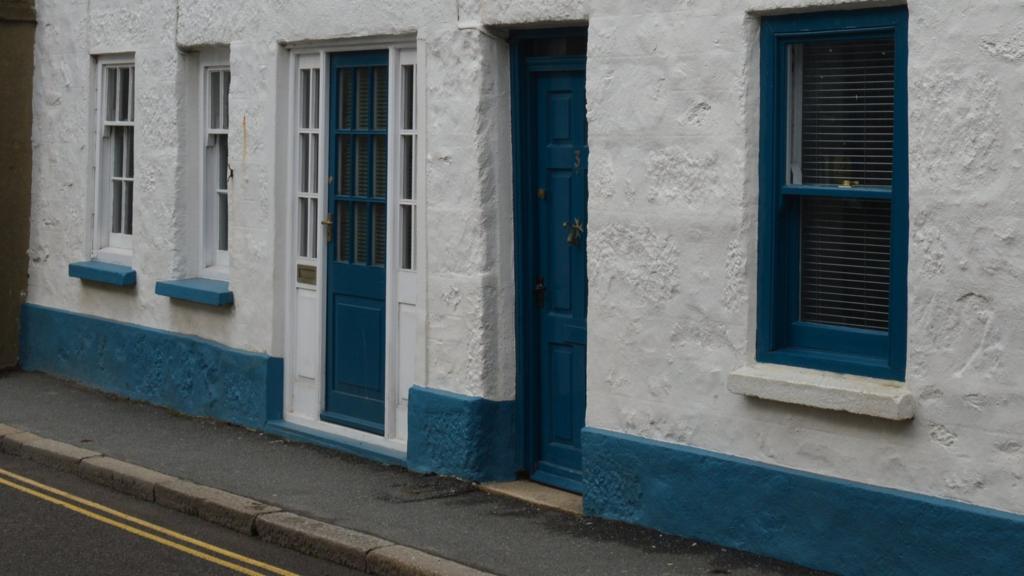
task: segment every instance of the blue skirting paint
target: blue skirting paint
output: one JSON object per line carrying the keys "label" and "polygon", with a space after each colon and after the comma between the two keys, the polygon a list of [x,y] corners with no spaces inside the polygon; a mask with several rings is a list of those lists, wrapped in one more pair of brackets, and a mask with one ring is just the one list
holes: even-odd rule
{"label": "blue skirting paint", "polygon": [[682,446],[587,427],[583,432],[584,502],[585,513],[647,526],[660,530],[848,576],[924,575],[933,576],[1024,574],[1024,517],[912,493],[866,485],[788,469]]}
{"label": "blue skirting paint", "polygon": [[515,416],[514,401],[500,402],[414,386],[410,391],[408,425],[408,448],[407,465],[411,470],[453,476],[476,481],[514,480],[516,471],[514,432]]}
{"label": "blue skirting paint", "polygon": [[267,421],[270,395],[282,387],[283,363],[280,358],[242,351],[196,337],[143,327],[26,303],[22,308],[21,365],[24,370],[44,372],[72,379],[112,393],[168,407],[190,415],[205,416],[257,429],[263,428]]}

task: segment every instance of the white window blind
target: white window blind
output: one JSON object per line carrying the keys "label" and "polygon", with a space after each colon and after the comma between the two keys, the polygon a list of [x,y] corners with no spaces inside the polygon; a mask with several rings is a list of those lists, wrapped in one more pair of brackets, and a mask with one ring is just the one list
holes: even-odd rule
{"label": "white window blind", "polygon": [[[894,73],[894,46],[892,38],[851,42],[824,42],[794,46],[791,51],[790,185],[837,186],[847,188],[891,188],[893,165]],[[889,328],[891,233],[891,201],[884,199],[804,196],[800,201],[800,320],[809,322],[884,331]]]}

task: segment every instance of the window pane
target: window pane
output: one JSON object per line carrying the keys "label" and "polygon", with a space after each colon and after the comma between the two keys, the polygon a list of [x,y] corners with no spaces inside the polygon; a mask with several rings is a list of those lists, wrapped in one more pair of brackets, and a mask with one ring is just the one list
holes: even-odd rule
{"label": "window pane", "polygon": [[411,65],[404,65],[402,68],[402,106],[403,114],[402,128],[408,130],[414,129],[414,114],[415,92],[414,80],[415,76],[415,68]]}
{"label": "window pane", "polygon": [[228,154],[227,135],[221,134],[216,136],[217,140],[218,156],[218,190],[227,190],[229,173]]}
{"label": "window pane", "polygon": [[370,171],[369,146],[369,137],[363,136],[355,137],[355,143],[356,147],[355,154],[356,194],[362,196],[369,196]]}
{"label": "window pane", "polygon": [[124,133],[125,147],[124,162],[125,168],[124,173],[125,177],[130,178],[134,176],[133,148],[134,132],[133,127],[124,127],[122,129]]}
{"label": "window pane", "polygon": [[792,156],[799,159],[799,166],[794,168],[789,182],[796,184],[890,187],[892,182],[894,97],[894,40],[885,39],[840,43],[818,43],[794,47],[791,53],[795,70],[802,68],[802,73],[794,74],[793,93],[800,93],[800,104],[792,113],[800,118],[800,128],[792,131]]}
{"label": "window pane", "polygon": [[311,69],[312,78],[310,91],[312,99],[311,110],[311,117],[310,128],[319,128],[319,69]]}
{"label": "window pane", "polygon": [[307,240],[308,236],[308,200],[305,198],[298,198],[298,237],[299,257],[308,257],[308,244]]}
{"label": "window pane", "polygon": [[111,231],[114,233],[121,233],[122,229],[122,184],[120,180],[112,180],[112,195],[111,193],[112,204]]}
{"label": "window pane", "polygon": [[311,235],[311,244],[310,257],[316,259],[318,254],[319,232],[319,226],[315,225],[318,220],[318,200],[314,198],[310,200],[310,222],[314,224],[310,227]]}
{"label": "window pane", "polygon": [[888,327],[890,278],[890,256],[891,206],[889,201],[807,197],[801,200],[801,296],[800,317],[804,321],[886,331]]}
{"label": "window pane", "polygon": [[370,90],[371,86],[370,79],[370,68],[358,68],[356,72],[357,79],[356,94],[356,129],[370,129]]}
{"label": "window pane", "polygon": [[402,205],[400,208],[400,230],[401,238],[400,265],[402,269],[409,270],[413,269],[413,249],[414,217],[413,206],[409,205]]}
{"label": "window pane", "polygon": [[222,251],[228,250],[228,197],[227,193],[218,193],[218,249]]}
{"label": "window pane", "polygon": [[378,130],[386,130],[388,125],[388,89],[387,66],[382,67],[376,67],[373,69],[374,83],[374,94],[373,98],[374,102],[374,128]]}
{"label": "window pane", "polygon": [[133,231],[133,181],[125,181],[123,184],[123,233],[127,235],[131,235]]}
{"label": "window pane", "polygon": [[221,96],[220,73],[215,71],[209,73],[210,84],[209,89],[209,128],[218,129],[221,125],[220,114],[221,116]]}
{"label": "window pane", "polygon": [[414,160],[413,139],[413,135],[403,135],[401,139],[402,184],[402,191],[401,195],[402,199],[409,200],[413,198],[413,192],[414,186],[413,177]]}
{"label": "window pane", "polygon": [[106,98],[105,117],[106,121],[112,121],[116,120],[117,84],[117,68],[105,68],[106,78],[106,85],[104,97]]}
{"label": "window pane", "polygon": [[230,71],[224,70],[222,74],[223,94],[222,99],[223,105],[221,129],[227,129],[229,125],[229,102],[230,80]]}
{"label": "window pane", "polygon": [[375,266],[384,266],[386,262],[387,232],[387,208],[385,204],[377,203],[372,204],[373,210],[373,260],[372,264]]}
{"label": "window pane", "polygon": [[309,134],[300,134],[300,156],[299,160],[300,168],[300,174],[299,191],[306,194],[308,191],[310,161],[309,160]]}
{"label": "window pane", "polygon": [[124,143],[125,133],[121,127],[111,127],[113,142],[112,161],[112,165],[111,169],[113,177],[120,177],[124,176],[124,169],[125,141]]}
{"label": "window pane", "polygon": [[299,90],[300,117],[299,124],[300,128],[308,128],[310,125],[310,100],[309,96],[310,78],[310,70],[304,69],[300,71]]}
{"label": "window pane", "polygon": [[319,168],[318,163],[319,159],[318,154],[318,134],[310,134],[310,160],[311,166],[309,175],[310,179],[308,187],[307,187],[311,194],[318,194],[318,172]]}
{"label": "window pane", "polygon": [[129,68],[120,68],[119,73],[118,88],[119,92],[118,101],[118,119],[124,121],[130,120],[129,111],[129,105],[131,101],[131,81]]}
{"label": "window pane", "polygon": [[374,136],[373,141],[374,175],[373,196],[379,198],[383,198],[387,196],[387,153],[386,140],[384,136]]}
{"label": "window pane", "polygon": [[367,260],[368,244],[369,240],[368,235],[368,220],[367,207],[365,203],[360,202],[354,204],[355,212],[355,263],[365,264]]}

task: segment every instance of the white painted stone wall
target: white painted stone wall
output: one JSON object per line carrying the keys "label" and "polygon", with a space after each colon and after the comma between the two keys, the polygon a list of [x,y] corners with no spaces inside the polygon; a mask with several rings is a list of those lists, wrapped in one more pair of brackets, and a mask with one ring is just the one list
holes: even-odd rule
{"label": "white painted stone wall", "polygon": [[[1024,237],[1024,189],[1024,7],[1019,0],[910,0],[910,211],[908,388],[917,398],[917,418],[904,424],[775,403],[755,402],[725,391],[726,374],[752,362],[755,338],[758,114],[758,15],[811,9],[873,7],[893,2],[813,0],[311,0],[302,2],[185,0],[38,0],[30,302],[213,338],[230,346],[280,355],[283,348],[285,115],[286,43],[416,33],[426,49],[427,104],[421,139],[426,145],[427,306],[427,386],[496,399],[514,398],[514,316],[507,44],[489,34],[510,27],[589,22],[588,113],[590,135],[588,425],[699,447],[781,465],[1024,513],[1024,397],[1018,375],[1024,372]],[[152,293],[155,281],[187,273],[190,182],[182,145],[190,133],[179,125],[188,57],[179,50],[229,44],[232,64],[231,162],[235,169],[231,219],[231,282],[237,305],[227,313],[173,303]],[[135,51],[138,82],[135,266],[140,280],[135,295],[87,287],[67,276],[67,263],[87,257],[91,134],[89,54]]]}

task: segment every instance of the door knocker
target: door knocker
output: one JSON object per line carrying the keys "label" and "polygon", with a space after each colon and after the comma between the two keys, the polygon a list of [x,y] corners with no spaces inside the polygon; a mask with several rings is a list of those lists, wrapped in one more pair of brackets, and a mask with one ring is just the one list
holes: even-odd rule
{"label": "door knocker", "polygon": [[562,223],[562,227],[568,231],[566,239],[567,243],[574,246],[578,245],[580,237],[581,237],[584,231],[583,225],[578,218],[575,218],[573,223],[571,224],[567,221]]}

